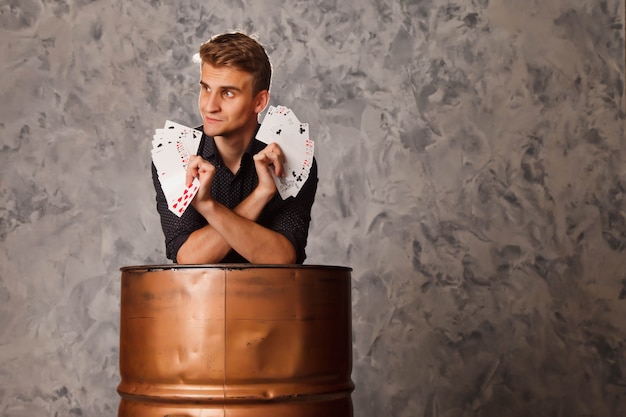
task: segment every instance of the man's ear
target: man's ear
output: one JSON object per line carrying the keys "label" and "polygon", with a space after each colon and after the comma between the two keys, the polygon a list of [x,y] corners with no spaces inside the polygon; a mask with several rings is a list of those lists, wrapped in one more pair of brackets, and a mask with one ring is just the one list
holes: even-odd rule
{"label": "man's ear", "polygon": [[269,102],[270,96],[270,94],[268,90],[263,90],[258,93],[257,94],[255,98],[255,111],[257,114],[262,112],[265,109]]}

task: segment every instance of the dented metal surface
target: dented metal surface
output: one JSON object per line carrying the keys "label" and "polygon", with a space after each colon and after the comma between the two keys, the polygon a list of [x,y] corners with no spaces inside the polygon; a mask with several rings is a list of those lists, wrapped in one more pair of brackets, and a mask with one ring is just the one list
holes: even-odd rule
{"label": "dented metal surface", "polygon": [[122,268],[120,327],[120,383],[117,389],[121,397],[118,417],[244,416],[352,416],[351,394],[355,386],[351,380],[352,362],[351,297],[350,268],[323,266],[206,265],[202,266],[143,266]]}

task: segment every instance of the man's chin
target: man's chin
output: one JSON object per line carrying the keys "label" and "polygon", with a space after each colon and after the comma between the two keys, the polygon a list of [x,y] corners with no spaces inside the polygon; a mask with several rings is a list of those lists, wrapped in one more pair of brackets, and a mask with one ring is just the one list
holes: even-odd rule
{"label": "man's chin", "polygon": [[215,128],[217,127],[211,126],[204,126],[203,129],[205,135],[214,137],[217,136],[223,136],[224,134],[224,132],[220,129]]}

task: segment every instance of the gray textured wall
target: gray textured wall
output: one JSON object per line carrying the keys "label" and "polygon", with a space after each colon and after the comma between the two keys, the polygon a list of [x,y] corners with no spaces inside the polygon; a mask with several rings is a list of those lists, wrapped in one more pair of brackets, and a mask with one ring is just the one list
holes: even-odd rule
{"label": "gray textured wall", "polygon": [[518,416],[626,416],[626,274],[623,267],[626,242],[623,106],[623,4],[617,0],[452,0],[252,1],[0,0],[0,416],[114,416],[117,407],[119,266],[165,262],[161,232],[154,206],[149,167],[152,130],[168,119],[197,125],[196,97],[199,68],[188,59],[211,34],[238,28],[257,33],[268,48],[275,66],[272,104],[286,104],[311,125],[320,169],[320,187],[314,209],[308,263],[353,266],[355,408],[357,417]]}

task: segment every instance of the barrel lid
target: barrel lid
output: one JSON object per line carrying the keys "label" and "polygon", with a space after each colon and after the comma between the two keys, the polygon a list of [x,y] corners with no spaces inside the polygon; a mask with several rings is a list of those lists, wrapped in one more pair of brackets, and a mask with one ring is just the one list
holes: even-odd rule
{"label": "barrel lid", "polygon": [[351,267],[331,265],[318,265],[312,264],[308,265],[298,264],[253,264],[238,263],[234,264],[193,264],[189,265],[171,264],[140,265],[119,267],[122,272],[146,272],[193,269],[208,269],[231,270],[260,269],[297,269],[334,270],[348,272],[352,271]]}

